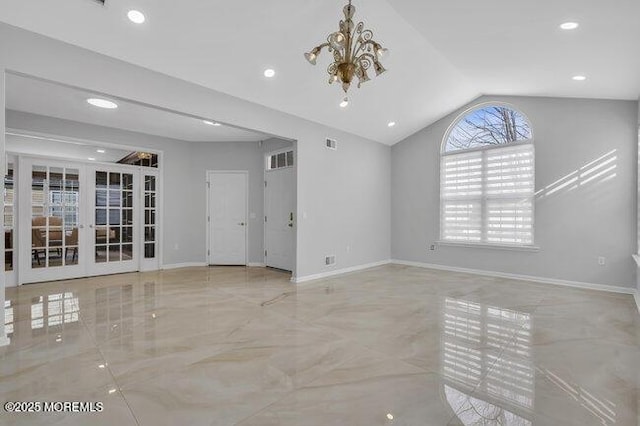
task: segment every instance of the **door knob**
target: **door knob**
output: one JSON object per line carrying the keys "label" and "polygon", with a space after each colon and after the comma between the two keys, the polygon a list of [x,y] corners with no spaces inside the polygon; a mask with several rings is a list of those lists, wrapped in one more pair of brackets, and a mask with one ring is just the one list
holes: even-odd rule
{"label": "door knob", "polygon": [[84,229],[84,225],[79,225],[79,229]]}
{"label": "door knob", "polygon": [[293,223],[289,223],[288,225],[289,227],[293,227]]}
{"label": "door knob", "polygon": [[238,224],[238,225],[243,226],[245,226],[245,223],[243,222],[239,223]]}

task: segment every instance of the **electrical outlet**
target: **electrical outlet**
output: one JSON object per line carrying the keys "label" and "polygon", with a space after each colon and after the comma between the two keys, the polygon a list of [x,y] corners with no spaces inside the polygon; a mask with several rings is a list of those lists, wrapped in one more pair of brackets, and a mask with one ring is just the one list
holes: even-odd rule
{"label": "electrical outlet", "polygon": [[436,249],[436,245],[434,244],[433,244],[430,246],[430,250],[433,251],[437,250]]}
{"label": "electrical outlet", "polygon": [[351,247],[352,246],[348,245],[346,247],[346,252],[349,253],[351,252]]}
{"label": "electrical outlet", "polygon": [[174,250],[179,250],[179,246],[176,242],[176,244],[174,244]]}
{"label": "electrical outlet", "polygon": [[606,263],[606,258],[601,256],[602,257],[598,257],[598,263],[600,266],[604,266]]}

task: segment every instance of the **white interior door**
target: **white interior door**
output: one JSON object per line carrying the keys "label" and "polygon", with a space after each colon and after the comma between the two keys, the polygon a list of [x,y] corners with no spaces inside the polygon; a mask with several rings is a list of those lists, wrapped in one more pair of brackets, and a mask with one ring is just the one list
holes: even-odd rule
{"label": "white interior door", "polygon": [[19,260],[20,282],[29,283],[85,276],[85,261],[87,253],[83,238],[86,232],[85,224],[87,219],[82,200],[86,193],[85,176],[86,171],[83,164],[70,162],[24,158],[20,160],[19,175],[19,245]]}
{"label": "white interior door", "polygon": [[[139,267],[139,247],[140,173],[136,170],[126,166],[97,165],[92,167],[87,167],[88,187],[89,198],[87,204],[90,212],[89,223],[89,229],[87,245],[90,251],[87,264],[87,275],[101,275],[137,271]],[[155,223],[155,216],[148,221]],[[155,215],[155,210],[148,213]]]}
{"label": "white interior door", "polygon": [[294,264],[294,240],[295,236],[294,225],[294,167],[284,167],[265,171],[265,194],[264,198],[265,206],[265,262],[267,266],[292,271]]}
{"label": "white interior door", "polygon": [[209,240],[210,244],[209,255],[209,264],[216,265],[247,265],[247,242],[248,174],[244,172],[208,172],[209,192]]}

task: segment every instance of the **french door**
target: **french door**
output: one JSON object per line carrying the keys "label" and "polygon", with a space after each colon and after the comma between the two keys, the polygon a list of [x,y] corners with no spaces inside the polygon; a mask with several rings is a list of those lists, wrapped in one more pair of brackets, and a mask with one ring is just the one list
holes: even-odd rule
{"label": "french door", "polygon": [[89,211],[87,221],[89,229],[87,235],[90,252],[88,258],[86,275],[101,275],[134,271],[138,270],[139,242],[139,222],[140,182],[139,173],[130,167],[123,166],[119,167],[111,166],[88,166],[87,170],[89,199],[87,205]]}
{"label": "french door", "polygon": [[[147,253],[149,242],[143,244],[140,223],[153,223],[152,255],[144,258],[155,257],[155,213],[155,181],[157,177],[153,171],[153,208],[141,208],[141,198],[151,196],[151,192],[143,190],[140,182],[146,178],[148,190],[149,176],[138,168],[129,166],[88,164],[21,157],[19,167],[19,219],[18,224],[20,240],[19,249],[19,282],[28,283],[136,271],[145,263],[140,260],[142,247]],[[151,206],[151,201],[144,204]]]}

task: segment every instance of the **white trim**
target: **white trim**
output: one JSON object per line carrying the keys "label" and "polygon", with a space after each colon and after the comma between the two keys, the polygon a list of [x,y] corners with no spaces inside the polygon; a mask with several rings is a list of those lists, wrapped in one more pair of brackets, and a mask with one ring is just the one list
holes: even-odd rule
{"label": "white trim", "polygon": [[161,266],[161,270],[168,270],[184,268],[198,267],[202,267],[209,266],[204,262],[183,262],[185,263],[167,264]]}
{"label": "white trim", "polygon": [[632,295],[636,295],[636,290],[632,288],[627,287],[589,283],[574,281],[551,278],[526,275],[506,273],[494,271],[482,270],[441,265],[418,262],[399,260],[393,259],[390,263],[401,265],[454,272],[473,274],[477,275],[494,277],[525,281],[530,281],[545,284],[550,284],[585,289]]}
{"label": "white trim", "polygon": [[636,254],[632,255],[632,256],[636,263],[639,268],[640,266],[640,255],[637,255]]}
{"label": "white trim", "polygon": [[634,293],[634,298],[636,305],[637,308],[639,313],[640,313],[640,291],[638,290],[637,289]]}
{"label": "white trim", "polygon": [[390,259],[381,261],[365,264],[355,266],[331,271],[300,277],[292,277],[291,281],[297,284],[305,282],[344,274],[348,273],[355,272],[380,266],[386,265],[393,262]]}
{"label": "white trim", "polygon": [[440,240],[436,242],[437,245],[457,247],[491,249],[504,250],[519,251],[540,252],[540,246],[526,245],[516,245],[496,244],[482,243],[462,242],[448,241],[444,240]]}
{"label": "white trim", "polygon": [[252,267],[266,267],[265,263],[259,262],[249,262],[247,265],[247,266]]}

